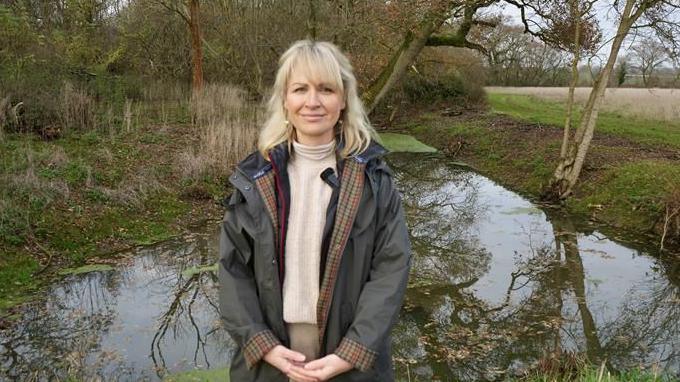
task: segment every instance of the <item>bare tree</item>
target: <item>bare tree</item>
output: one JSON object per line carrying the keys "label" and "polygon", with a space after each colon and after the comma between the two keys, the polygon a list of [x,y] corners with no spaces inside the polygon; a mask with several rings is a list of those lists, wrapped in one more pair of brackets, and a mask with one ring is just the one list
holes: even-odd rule
{"label": "bare tree", "polygon": [[613,8],[620,11],[618,25],[606,63],[596,78],[590,95],[585,105],[580,123],[573,135],[565,136],[566,148],[563,146],[561,158],[555,171],[547,195],[552,198],[559,199],[565,199],[572,193],[573,189],[579,178],[591,142],[598,117],[599,109],[603,101],[605,92],[622,44],[624,40],[632,28],[656,25],[656,28],[673,31],[672,25],[668,30],[665,20],[660,18],[680,9],[680,2],[673,2],[662,0],[626,0],[621,10],[622,2],[615,0],[610,4]]}
{"label": "bare tree", "polygon": [[636,61],[636,67],[642,75],[644,87],[649,87],[651,84],[651,78],[658,67],[668,60],[669,56],[665,46],[656,38],[646,36],[631,47],[631,55]]}
{"label": "bare tree", "polygon": [[474,41],[483,46],[487,52],[486,59],[490,73],[490,83],[494,85],[511,86],[542,86],[547,85],[558,86],[564,84],[565,72],[565,62],[568,56],[565,52],[548,45],[530,34],[526,34],[522,26],[509,24],[507,20],[503,20],[494,28],[479,28],[470,36]]}
{"label": "bare tree", "polygon": [[[556,4],[546,1],[520,0],[504,0],[520,8],[526,31],[541,37],[546,41],[562,44],[573,52],[578,52],[586,48],[589,41],[598,41],[594,38],[589,38],[589,30],[598,30],[593,22],[593,28],[585,28],[589,19],[582,17],[587,14],[578,10],[587,9],[597,3],[617,12],[619,17],[616,33],[611,42],[611,48],[606,62],[596,76],[591,93],[585,105],[580,123],[573,134],[568,129],[571,122],[569,115],[565,124],[565,133],[559,161],[549,186],[544,195],[547,199],[562,200],[569,196],[578,180],[592,139],[600,107],[622,44],[630,31],[648,27],[653,29],[660,38],[674,51],[678,50],[678,41],[676,37],[678,32],[677,16],[676,12],[680,9],[680,2],[667,0],[571,0],[566,4],[568,11],[562,13],[568,16],[561,21],[555,22],[554,13],[545,11]],[[538,20],[532,20],[529,11],[533,11]],[[590,33],[593,37],[598,35]]]}

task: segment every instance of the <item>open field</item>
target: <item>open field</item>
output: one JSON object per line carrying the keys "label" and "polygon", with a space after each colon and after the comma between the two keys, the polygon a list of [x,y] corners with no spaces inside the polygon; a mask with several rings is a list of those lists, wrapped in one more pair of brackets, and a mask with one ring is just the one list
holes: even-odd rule
{"label": "open field", "polygon": [[[653,88],[649,89],[631,88],[610,88],[606,90],[605,99],[602,109],[614,113],[618,113],[623,115],[667,121],[680,121],[680,89],[667,89]],[[528,95],[551,101],[565,101],[568,93],[568,88],[564,87],[485,87],[486,91],[491,94],[509,94]],[[592,89],[580,87],[575,90],[575,100],[581,104],[585,103]]]}
{"label": "open field", "polygon": [[[607,134],[634,141],[638,143],[658,147],[664,146],[676,150],[680,148],[680,119],[673,121],[660,121],[637,115],[633,116],[624,116],[620,113],[603,110],[599,115],[595,131],[595,135]],[[488,98],[489,104],[494,112],[521,119],[532,123],[553,125],[559,127],[563,126],[566,113],[565,103],[543,99],[528,95],[496,93],[489,93]],[[574,126],[580,121],[582,107],[576,106],[574,116]]]}

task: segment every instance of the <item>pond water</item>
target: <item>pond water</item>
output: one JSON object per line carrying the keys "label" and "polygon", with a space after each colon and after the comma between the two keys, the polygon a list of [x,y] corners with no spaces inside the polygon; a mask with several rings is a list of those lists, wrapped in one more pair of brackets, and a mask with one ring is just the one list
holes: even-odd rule
{"label": "pond water", "polygon": [[[584,353],[596,364],[604,362],[613,370],[642,366],[680,377],[680,263],[660,260],[652,253],[618,244],[584,223],[550,210],[541,210],[522,197],[465,168],[459,167],[436,155],[391,154],[389,160],[404,198],[414,255],[412,271],[403,310],[393,333],[395,367],[399,380],[496,380],[519,373],[541,358],[569,350]],[[196,265],[213,264],[217,258],[217,224],[213,223],[189,235],[121,255],[115,270],[68,276],[48,289],[41,298],[24,306],[11,326],[0,331],[0,380],[50,380],[71,377],[77,380],[161,380],[166,374],[191,369],[226,368],[235,345],[220,326],[217,304],[217,278],[212,272],[193,273],[183,272]]]}

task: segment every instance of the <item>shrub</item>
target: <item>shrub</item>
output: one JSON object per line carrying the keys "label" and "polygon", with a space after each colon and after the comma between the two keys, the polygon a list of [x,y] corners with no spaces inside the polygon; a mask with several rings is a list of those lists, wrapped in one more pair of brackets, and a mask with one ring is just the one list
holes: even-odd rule
{"label": "shrub", "polygon": [[486,74],[479,58],[463,49],[425,48],[421,54],[417,62],[411,66],[400,82],[377,107],[373,116],[373,120],[380,120],[386,117],[390,121],[406,106],[427,106],[443,102],[459,104],[473,104],[485,102],[485,94],[483,86]]}
{"label": "shrub", "polygon": [[409,72],[403,80],[403,89],[410,102],[418,104],[430,103],[433,101],[455,98],[466,97],[466,90],[463,82],[459,77],[450,75],[437,77],[427,77],[418,73]]}
{"label": "shrub", "polygon": [[[425,98],[424,102],[452,99],[457,102],[474,103],[482,101],[485,97],[483,86],[486,80],[486,73],[482,62],[479,56],[469,49],[453,48],[437,48],[433,47],[424,49],[414,67],[418,69],[411,71],[405,82],[406,89],[411,89],[411,92]],[[413,85],[422,86],[421,90],[413,89]],[[415,76],[421,78],[418,80],[411,79]]]}

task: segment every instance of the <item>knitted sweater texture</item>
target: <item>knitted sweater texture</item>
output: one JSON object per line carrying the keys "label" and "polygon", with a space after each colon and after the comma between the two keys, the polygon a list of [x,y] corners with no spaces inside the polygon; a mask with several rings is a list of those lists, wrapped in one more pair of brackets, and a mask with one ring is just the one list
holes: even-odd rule
{"label": "knitted sweater texture", "polygon": [[309,146],[294,142],[292,155],[287,165],[290,186],[291,200],[285,248],[285,275],[283,287],[283,309],[284,321],[290,323],[308,323],[313,324],[317,323],[316,311],[319,289],[320,257],[324,224],[326,219],[326,212],[333,189],[321,179],[321,172],[330,167],[336,170],[335,141],[319,146]]}

